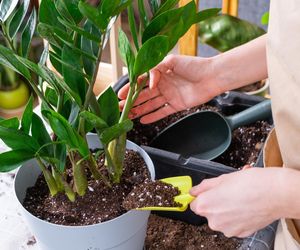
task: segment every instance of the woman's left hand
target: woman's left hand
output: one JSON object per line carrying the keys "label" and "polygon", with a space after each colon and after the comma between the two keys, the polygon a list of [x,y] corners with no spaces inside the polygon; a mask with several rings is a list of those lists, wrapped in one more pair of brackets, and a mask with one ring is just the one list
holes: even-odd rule
{"label": "woman's left hand", "polygon": [[271,223],[275,220],[279,218],[280,204],[277,194],[280,190],[278,179],[280,174],[280,168],[250,168],[233,173],[220,176],[216,178],[207,179],[191,189],[190,194],[197,197],[190,205],[191,208],[196,214],[207,217],[209,227],[213,230],[223,232],[228,237],[245,237],[250,235]]}

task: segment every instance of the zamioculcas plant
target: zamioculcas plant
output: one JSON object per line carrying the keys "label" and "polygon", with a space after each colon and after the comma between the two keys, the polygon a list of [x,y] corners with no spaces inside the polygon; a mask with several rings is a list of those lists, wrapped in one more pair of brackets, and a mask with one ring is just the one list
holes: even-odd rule
{"label": "zamioculcas plant", "polygon": [[[42,112],[43,116],[52,129],[53,134],[49,134],[41,118],[32,111],[32,98],[28,103],[21,122],[16,119],[0,120],[0,137],[11,150],[0,155],[0,171],[11,171],[29,159],[35,158],[39,164],[52,195],[62,192],[66,194],[71,201],[75,200],[76,194],[83,196],[87,189],[87,168],[94,179],[101,179],[109,186],[119,182],[122,174],[126,140],[126,132],[132,128],[132,123],[128,118],[129,111],[145,83],[137,85],[137,78],[159,63],[175,45],[180,37],[188,30],[191,25],[217,13],[218,9],[206,10],[198,13],[194,1],[181,8],[175,7],[178,1],[168,0],[159,5],[157,1],[152,1],[152,16],[148,15],[145,10],[144,1],[139,0],[138,3],[141,25],[138,31],[133,12],[133,4],[131,0],[102,0],[98,6],[92,6],[87,1],[73,0],[42,0],[40,6],[38,32],[48,43],[38,64],[31,61],[9,48],[0,45],[0,63],[23,75],[29,82],[38,87],[34,89],[42,100]],[[108,39],[110,29],[117,16],[127,8],[131,33],[135,47],[131,46],[124,32],[120,31],[119,47],[122,57],[128,68],[130,83],[130,89],[125,107],[121,115],[119,111],[118,98],[110,86],[97,98],[93,92],[102,53]],[[108,175],[101,174],[96,163],[97,158],[102,151],[92,153],[89,149],[85,135],[93,129],[96,131],[103,146]],[[66,162],[70,162],[72,173],[72,182],[66,178]],[[48,56],[57,73],[50,70],[44,65]],[[33,74],[39,75],[38,83],[33,82]]]}

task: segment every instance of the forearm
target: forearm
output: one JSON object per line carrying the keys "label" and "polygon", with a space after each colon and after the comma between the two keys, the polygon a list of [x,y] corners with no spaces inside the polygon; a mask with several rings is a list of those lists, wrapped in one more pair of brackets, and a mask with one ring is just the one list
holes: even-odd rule
{"label": "forearm", "polygon": [[285,218],[300,219],[300,172],[299,170],[284,168],[285,169],[281,169],[281,173],[278,184],[279,188],[278,193],[279,191],[278,195],[274,194],[275,199],[277,198],[280,203],[279,206],[278,217],[283,218]]}
{"label": "forearm", "polygon": [[223,92],[241,87],[255,82],[263,79],[267,78],[266,46],[266,34],[248,43],[226,52],[211,58],[212,66],[212,72],[214,81],[218,86],[222,93]]}

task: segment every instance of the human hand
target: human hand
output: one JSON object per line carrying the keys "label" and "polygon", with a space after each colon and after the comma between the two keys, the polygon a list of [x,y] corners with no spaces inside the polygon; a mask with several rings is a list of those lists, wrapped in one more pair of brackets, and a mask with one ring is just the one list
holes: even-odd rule
{"label": "human hand", "polygon": [[[221,92],[220,90],[214,82],[212,77],[213,71],[211,63],[211,59],[207,58],[171,55],[165,58],[160,64],[150,71],[150,79],[147,87],[142,90],[133,107],[130,114],[131,119],[142,116],[141,123],[151,123],[163,118],[173,113],[205,103]],[[118,95],[121,100],[120,104],[121,108],[123,107],[126,99],[129,88],[129,84],[128,84],[120,90]],[[144,80],[145,76],[144,77],[140,77],[139,82]]]}
{"label": "human hand", "polygon": [[279,192],[280,186],[278,181],[280,168],[269,168],[265,169],[259,168],[250,168],[237,172],[223,175],[216,178],[207,179],[191,189],[190,194],[197,197],[190,205],[191,208],[196,214],[207,217],[209,227],[213,230],[223,232],[228,237],[246,237],[269,224],[280,217],[280,211]]}

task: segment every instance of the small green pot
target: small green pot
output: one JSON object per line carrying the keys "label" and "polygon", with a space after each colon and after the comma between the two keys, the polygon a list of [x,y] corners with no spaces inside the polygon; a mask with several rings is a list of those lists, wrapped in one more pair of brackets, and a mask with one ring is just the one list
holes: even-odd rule
{"label": "small green pot", "polygon": [[30,96],[30,92],[29,88],[24,82],[20,82],[20,83],[17,88],[10,90],[1,90],[0,88],[0,108],[4,110],[10,110],[17,109],[24,106],[27,102]]}

